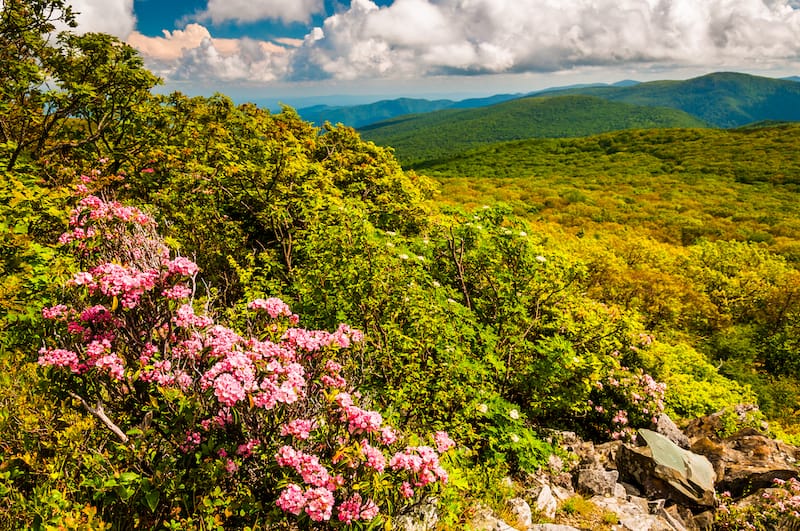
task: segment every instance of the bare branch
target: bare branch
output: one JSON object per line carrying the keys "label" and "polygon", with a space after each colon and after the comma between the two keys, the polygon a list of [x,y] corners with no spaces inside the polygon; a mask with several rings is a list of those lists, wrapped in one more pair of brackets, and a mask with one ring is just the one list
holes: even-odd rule
{"label": "bare branch", "polygon": [[105,413],[102,406],[102,403],[98,400],[96,408],[91,407],[84,398],[69,390],[69,395],[80,401],[86,410],[97,418],[117,436],[123,444],[129,444],[129,438]]}

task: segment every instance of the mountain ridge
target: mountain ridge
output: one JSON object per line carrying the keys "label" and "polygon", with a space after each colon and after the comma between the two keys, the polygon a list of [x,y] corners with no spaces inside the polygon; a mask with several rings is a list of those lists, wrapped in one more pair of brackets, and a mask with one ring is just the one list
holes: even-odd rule
{"label": "mountain ridge", "polygon": [[436,159],[489,143],[540,137],[577,137],[623,129],[673,127],[709,127],[706,123],[680,110],[634,105],[621,102],[614,102],[593,96],[575,95],[558,95],[544,98],[525,97],[482,108],[459,110],[450,109],[426,114],[403,116],[361,128],[361,137],[379,144],[392,146],[398,158],[404,163],[416,163],[427,160]]}

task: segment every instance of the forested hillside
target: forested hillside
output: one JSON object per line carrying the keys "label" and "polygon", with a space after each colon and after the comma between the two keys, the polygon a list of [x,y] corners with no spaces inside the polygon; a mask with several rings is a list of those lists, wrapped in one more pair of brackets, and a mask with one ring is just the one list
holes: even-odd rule
{"label": "forested hillside", "polygon": [[608,100],[640,105],[669,107],[682,110],[717,127],[735,127],[766,120],[789,121],[800,121],[800,84],[790,79],[776,79],[731,72],[720,72],[682,81],[659,81],[643,83],[628,87],[591,87],[561,90],[540,94],[548,97],[553,95],[578,94],[597,96]]}
{"label": "forested hillside", "polygon": [[[133,49],[106,34],[51,36],[56,24],[71,24],[72,15],[61,0],[5,1],[0,10],[0,529],[386,529],[430,496],[437,498],[440,529],[465,529],[467,517],[480,503],[498,509],[539,469],[560,474],[571,459],[557,445],[552,430],[569,429],[597,442],[634,439],[637,428],[652,427],[661,412],[683,421],[737,404],[759,402],[776,435],[795,441],[800,371],[797,354],[800,284],[790,195],[797,180],[796,132],[791,126],[736,132],[671,130],[493,145],[498,158],[518,157],[513,184],[552,178],[547,190],[502,191],[504,201],[473,208],[464,181],[442,179],[444,194],[427,174],[473,176],[480,187],[502,184],[475,171],[500,163],[487,153],[485,166],[475,153],[415,172],[403,169],[390,150],[363,139],[348,126],[315,127],[289,108],[274,114],[249,104],[236,106],[226,96],[154,95],[157,82]],[[662,113],[589,98],[567,98],[562,112],[594,109],[649,123]],[[740,427],[740,421],[727,416],[720,437]],[[549,157],[554,170],[543,171],[536,160]],[[708,149],[728,153],[716,164]],[[761,427],[760,412],[744,421]]]}
{"label": "forested hillside", "polygon": [[486,107],[459,111],[451,110],[401,117],[362,128],[361,133],[365,138],[381,145],[392,146],[402,163],[409,164],[445,157],[481,145],[499,141],[540,137],[574,137],[631,128],[688,127],[704,127],[705,123],[683,112],[671,109],[640,106],[605,101],[600,98],[584,96],[560,96],[549,98],[522,98]]}

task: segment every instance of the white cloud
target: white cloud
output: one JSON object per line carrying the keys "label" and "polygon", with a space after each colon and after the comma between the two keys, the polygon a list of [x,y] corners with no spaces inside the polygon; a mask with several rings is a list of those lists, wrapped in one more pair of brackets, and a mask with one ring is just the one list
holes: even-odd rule
{"label": "white cloud", "polygon": [[135,28],[136,22],[133,6],[133,0],[72,0],[70,3],[77,14],[76,19],[78,23],[77,32],[99,32],[108,33],[123,39],[127,37]]}
{"label": "white cloud", "polygon": [[324,12],[324,4],[322,0],[209,0],[206,10],[201,14],[201,18],[209,18],[214,24],[227,21],[248,22],[269,19],[280,20],[285,23],[298,22],[308,22],[313,14]]}
{"label": "white cloud", "polygon": [[284,77],[288,68],[289,54],[286,49],[267,42],[248,39],[241,39],[236,42],[236,47],[233,53],[227,53],[216,46],[215,40],[205,37],[197,47],[185,50],[168,77],[175,80],[198,80],[207,81],[212,80],[231,81],[266,82],[278,81]]}
{"label": "white cloud", "polygon": [[[369,0],[353,0],[350,9],[327,18],[322,28],[325,38],[314,41],[313,47],[298,57],[312,62],[320,72],[336,78],[353,79],[362,77],[428,75],[442,73],[472,73],[552,71],[590,65],[618,65],[626,63],[706,65],[765,63],[800,59],[800,12],[793,9],[788,0],[600,0],[593,2],[578,0],[397,0],[389,7],[379,7]],[[314,72],[307,65],[296,72]]]}
{"label": "white cloud", "polygon": [[[625,68],[632,64],[653,70],[676,67],[710,70],[785,67],[800,68],[800,11],[795,0],[519,0],[396,0],[389,6],[380,7],[370,0],[352,0],[349,6],[326,18],[321,27],[311,29],[304,40],[278,39],[278,44],[249,40],[214,39],[206,28],[196,23],[152,39],[133,32],[129,42],[141,50],[167,79],[244,80],[252,81],[400,79],[453,74],[467,75],[533,72],[563,72],[595,67]],[[300,22],[324,8],[322,0],[210,0],[206,15],[213,20],[252,20],[269,18]]]}
{"label": "white cloud", "polygon": [[239,39],[212,39],[211,35],[207,28],[199,24],[192,23],[186,26],[183,30],[163,31],[163,36],[157,37],[150,37],[134,31],[128,38],[127,42],[138,49],[144,55],[156,59],[165,61],[176,60],[180,58],[186,50],[190,50],[201,46],[202,42],[206,39],[210,39],[217,50],[224,55],[229,55],[235,52],[238,47]]}

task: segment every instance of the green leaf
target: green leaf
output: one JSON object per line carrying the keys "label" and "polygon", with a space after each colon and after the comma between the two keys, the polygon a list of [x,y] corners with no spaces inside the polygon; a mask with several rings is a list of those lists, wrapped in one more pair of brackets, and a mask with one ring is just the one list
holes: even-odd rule
{"label": "green leaf", "polygon": [[160,492],[156,490],[152,490],[145,495],[145,499],[148,507],[151,511],[151,512],[155,512],[158,505],[159,498],[160,496]]}

